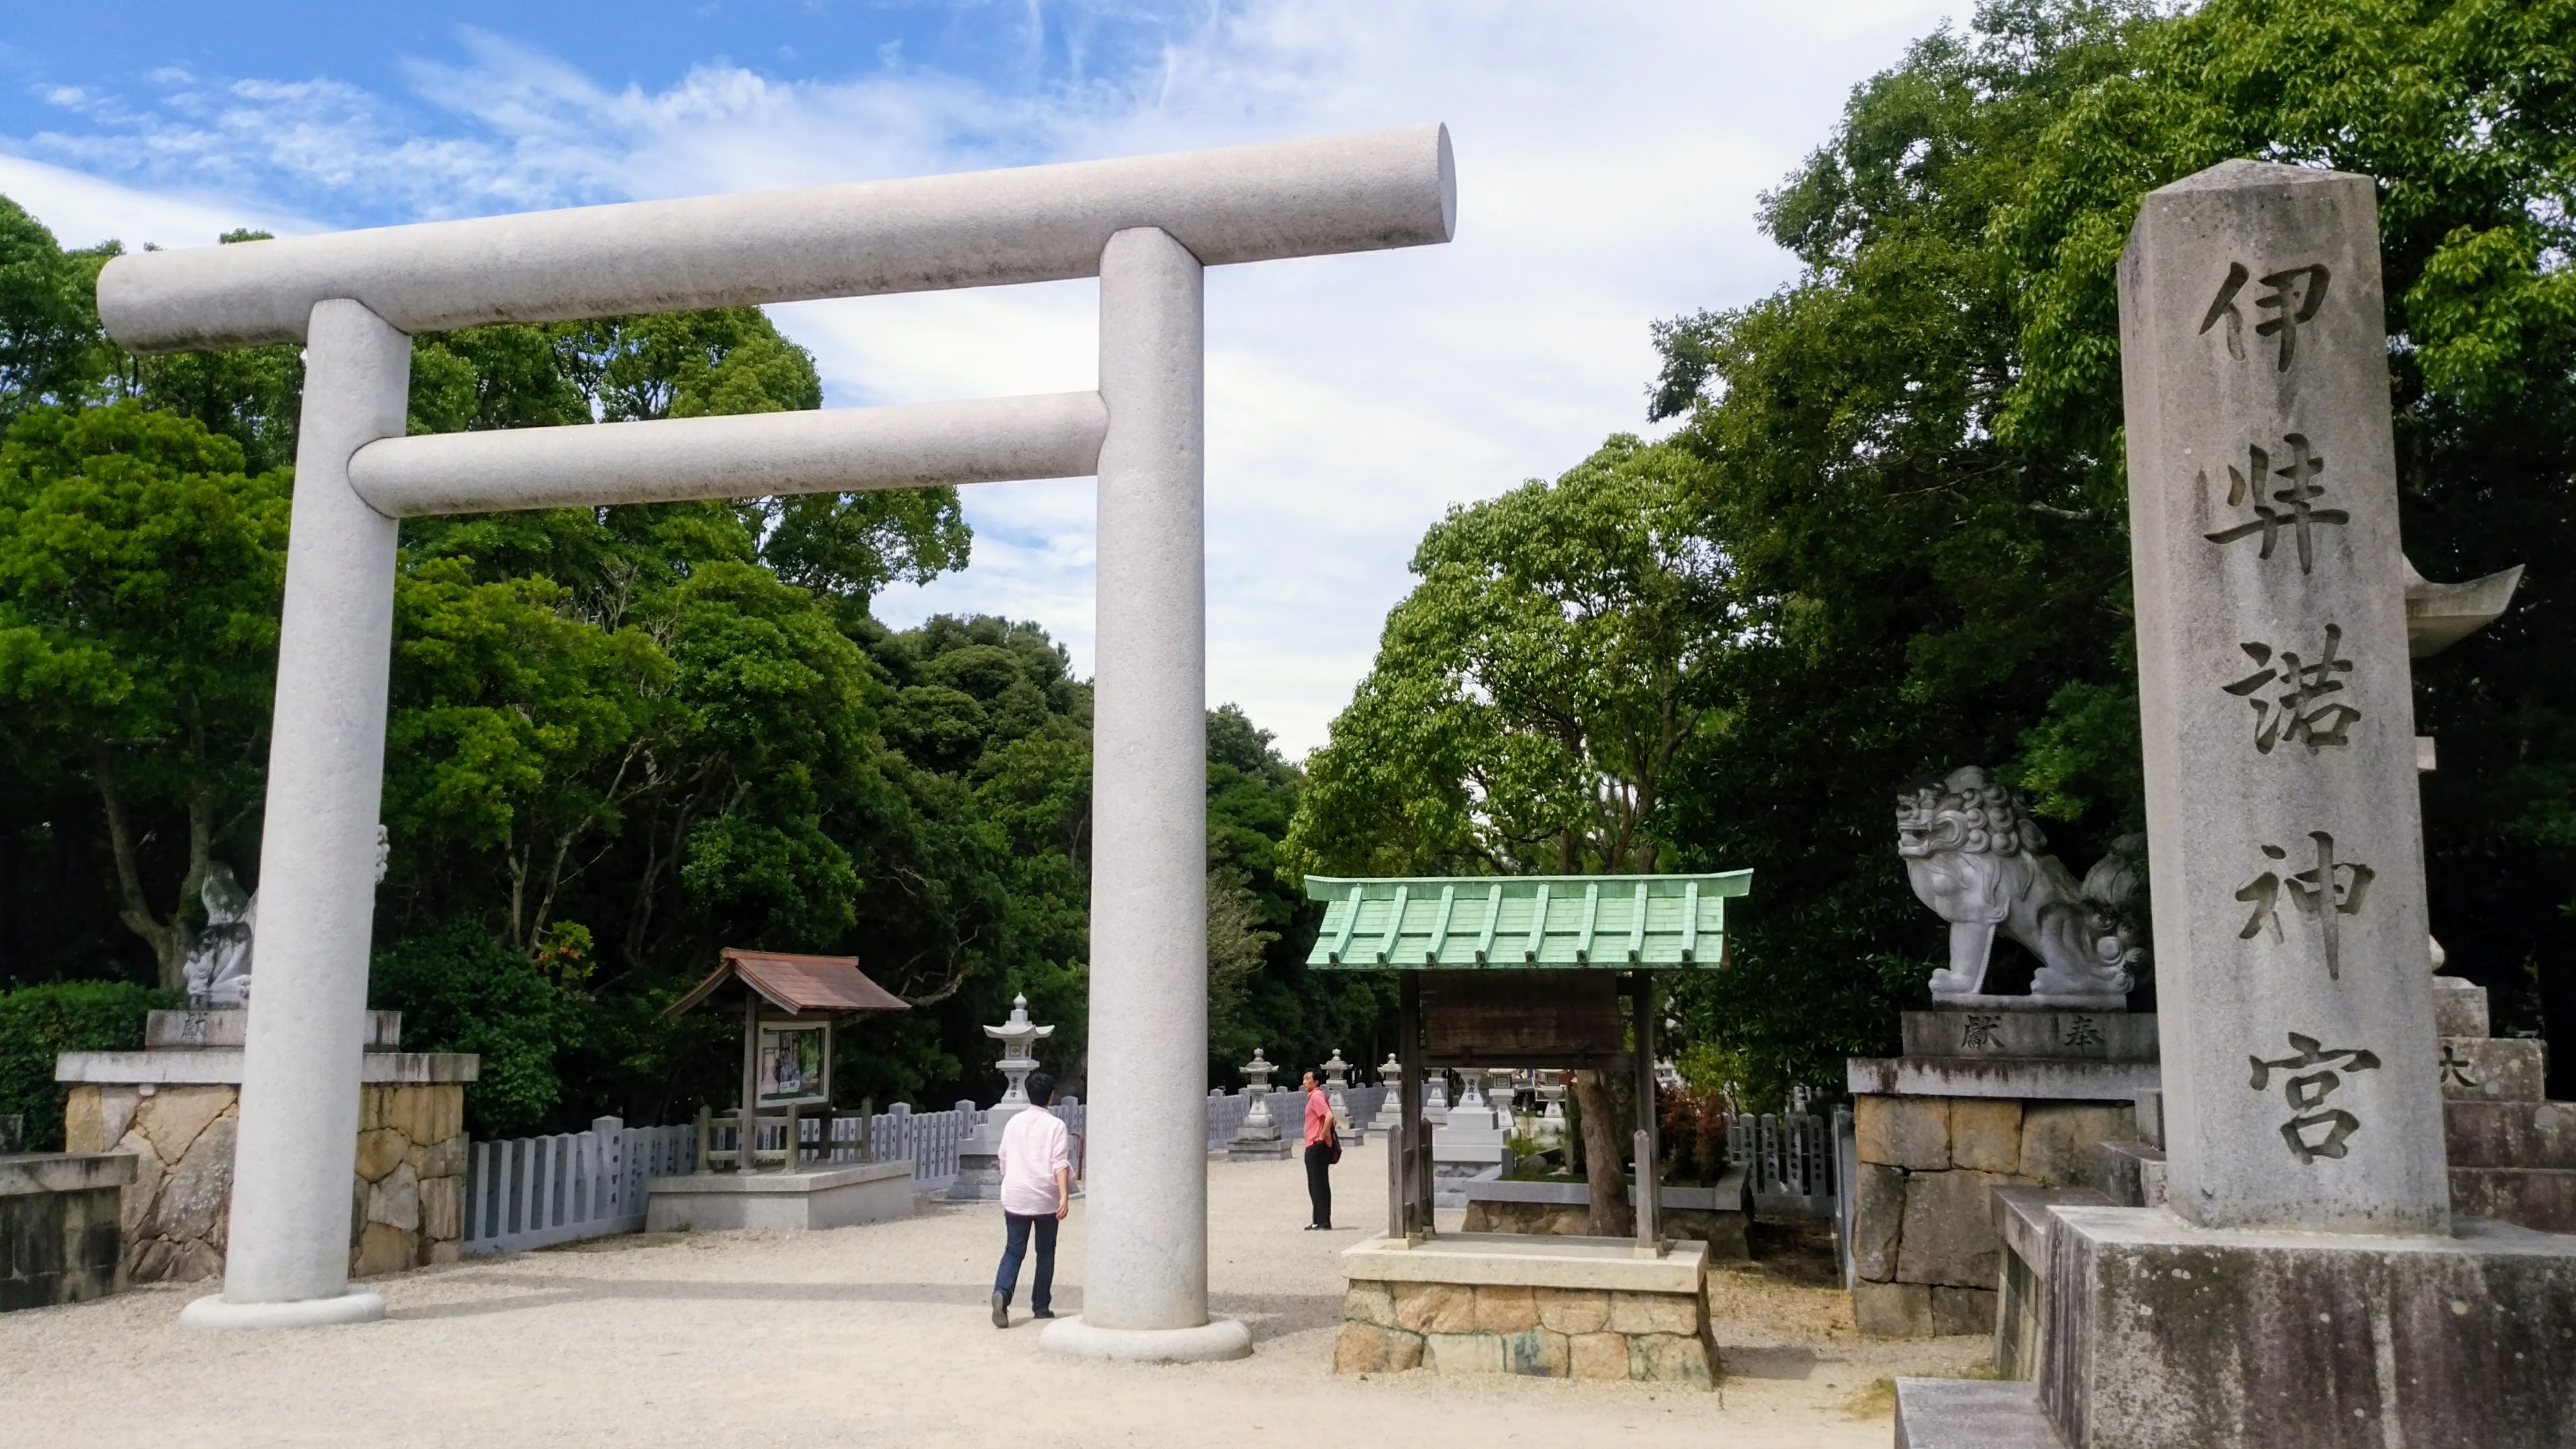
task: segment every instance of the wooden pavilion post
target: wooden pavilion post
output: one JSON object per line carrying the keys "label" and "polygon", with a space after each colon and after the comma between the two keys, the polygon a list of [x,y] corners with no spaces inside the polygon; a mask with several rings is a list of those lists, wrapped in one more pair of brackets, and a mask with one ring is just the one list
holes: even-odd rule
{"label": "wooden pavilion post", "polygon": [[1663,1256],[1659,1219],[1660,1204],[1658,1122],[1654,1065],[1654,1007],[1651,973],[1641,970],[1632,974],[1634,1074],[1638,1126],[1633,1136],[1637,1183],[1633,1196],[1638,1253],[1642,1256]]}
{"label": "wooden pavilion post", "polygon": [[1421,1241],[1434,1233],[1431,1155],[1422,1110],[1425,1072],[1420,973],[1403,972],[1399,984],[1398,1054],[1401,1067],[1399,1087],[1399,1230],[1407,1241]]}
{"label": "wooden pavilion post", "polygon": [[744,1175],[754,1172],[757,1133],[758,1025],[761,1000],[757,991],[745,990],[744,1042],[737,1172]]}

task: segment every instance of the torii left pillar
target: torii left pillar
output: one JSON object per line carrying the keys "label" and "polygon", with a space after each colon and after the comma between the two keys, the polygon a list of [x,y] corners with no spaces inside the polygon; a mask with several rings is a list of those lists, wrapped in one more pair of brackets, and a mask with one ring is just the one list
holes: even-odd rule
{"label": "torii left pillar", "polygon": [[350,486],[349,459],[365,444],[405,433],[411,339],[356,301],[330,298],[313,306],[308,334],[259,880],[267,919],[301,923],[293,933],[263,932],[253,942],[257,1006],[249,1015],[223,1293],[189,1303],[181,1321],[196,1327],[285,1327],[366,1321],[383,1317],[381,1296],[349,1289],[348,1204],[355,1163],[367,972],[348,966],[370,952],[399,524],[367,505]]}

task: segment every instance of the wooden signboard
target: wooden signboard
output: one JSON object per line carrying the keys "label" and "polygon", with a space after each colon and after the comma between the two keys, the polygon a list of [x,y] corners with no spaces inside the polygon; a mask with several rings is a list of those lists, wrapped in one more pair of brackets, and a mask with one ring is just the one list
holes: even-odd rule
{"label": "wooden signboard", "polygon": [[1627,1059],[1615,974],[1596,970],[1431,970],[1422,973],[1422,1008],[1425,1025],[1427,1066],[1607,1068]]}

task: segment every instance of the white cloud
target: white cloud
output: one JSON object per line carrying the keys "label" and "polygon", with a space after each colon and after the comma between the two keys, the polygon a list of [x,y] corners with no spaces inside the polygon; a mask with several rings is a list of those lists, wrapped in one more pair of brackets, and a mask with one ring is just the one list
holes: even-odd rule
{"label": "white cloud", "polygon": [[213,244],[222,233],[246,227],[286,235],[320,228],[284,208],[211,194],[131,187],[60,166],[0,153],[0,192],[48,225],[62,245],[81,248],[116,239],[137,250],[147,243],[176,247]]}
{"label": "white cloud", "polygon": [[[1221,269],[1208,277],[1210,694],[1241,703],[1293,751],[1314,746],[1368,664],[1385,611],[1409,586],[1404,560],[1442,508],[1570,467],[1611,431],[1641,429],[1651,319],[1760,296],[1793,270],[1753,225],[1757,196],[1827,136],[1848,89],[1955,8],[1948,0],[1895,0],[1798,7],[1655,0],[1579,5],[1452,0],[1251,0],[1171,32],[1152,66],[1128,76],[1083,75],[1009,94],[897,66],[837,83],[779,83],[733,65],[702,65],[666,91],[605,90],[574,64],[472,34],[461,66],[414,66],[415,98],[467,123],[468,135],[423,133],[394,102],[324,81],[218,83],[182,76],[154,112],[101,120],[91,135],[30,137],[23,149],[150,183],[336,199],[338,210],[429,216],[1179,149],[1440,120],[1452,125],[1460,171],[1460,233],[1450,247]],[[1089,387],[1093,373],[1093,288],[1067,285],[780,307],[781,326],[816,352],[835,405]],[[1088,482],[970,490],[976,560],[964,574],[888,594],[879,612],[898,624],[938,611],[992,610],[1041,621],[1090,666],[1092,541]],[[83,200],[55,187],[65,212],[101,213],[112,187]],[[0,190],[28,166],[0,157]]]}

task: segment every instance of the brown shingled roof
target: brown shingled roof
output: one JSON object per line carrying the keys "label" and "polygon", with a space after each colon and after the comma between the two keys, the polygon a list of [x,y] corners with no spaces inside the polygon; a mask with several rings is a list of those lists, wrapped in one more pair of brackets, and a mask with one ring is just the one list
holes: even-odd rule
{"label": "brown shingled roof", "polygon": [[678,1016],[703,1002],[736,977],[768,1003],[787,1012],[830,1014],[910,1010],[910,1005],[877,985],[858,969],[857,957],[816,956],[725,948],[718,968],[669,1008],[665,1015]]}

